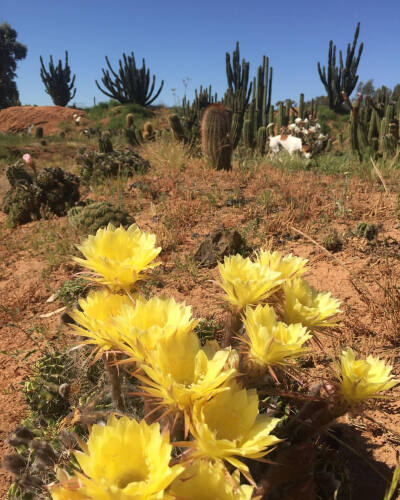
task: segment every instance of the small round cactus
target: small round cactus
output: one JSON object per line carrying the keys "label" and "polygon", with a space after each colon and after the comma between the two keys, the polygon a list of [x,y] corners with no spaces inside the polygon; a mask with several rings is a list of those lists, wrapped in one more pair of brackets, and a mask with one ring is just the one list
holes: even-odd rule
{"label": "small round cactus", "polygon": [[153,140],[155,136],[154,130],[152,125],[151,122],[146,122],[144,125],[143,135],[143,139],[146,140]]}
{"label": "small round cactus", "polygon": [[134,115],[132,113],[128,113],[125,117],[125,128],[128,129],[134,126]]}
{"label": "small round cactus", "polygon": [[95,234],[97,230],[111,223],[115,226],[128,226],[134,223],[134,218],[132,217],[126,212],[108,202],[95,202],[83,207],[74,207],[68,211],[68,221],[72,226],[83,230],[89,234]]}

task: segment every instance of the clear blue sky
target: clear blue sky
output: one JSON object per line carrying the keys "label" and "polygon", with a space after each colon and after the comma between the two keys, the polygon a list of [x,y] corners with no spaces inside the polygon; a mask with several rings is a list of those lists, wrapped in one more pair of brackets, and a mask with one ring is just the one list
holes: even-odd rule
{"label": "clear blue sky", "polygon": [[74,100],[79,105],[91,106],[94,100],[109,100],[95,87],[94,79],[101,79],[101,68],[105,66],[104,56],[108,55],[114,67],[123,53],[134,51],[138,63],[145,56],[146,63],[159,82],[164,79],[165,85],[158,101],[170,105],[174,104],[173,88],[177,97],[182,98],[184,94],[183,78],[189,77],[187,92],[189,99],[200,84],[209,85],[221,96],[226,88],[225,52],[234,50],[236,39],[240,42],[241,56],[250,62],[250,72],[253,77],[264,53],[268,56],[274,69],[272,101],[288,98],[297,100],[300,92],[304,92],[306,99],[325,94],[317,72],[317,61],[327,64],[328,43],[331,38],[343,51],[352,40],[357,21],[361,22],[360,40],[365,45],[359,68],[360,81],[372,78],[376,86],[385,85],[391,87],[400,82],[400,1],[345,0],[302,0],[267,1],[221,0],[184,1],[180,0],[68,0],[1,0],[0,22],[7,21],[18,33],[18,40],[28,46],[28,57],[19,63],[17,83],[22,104],[52,104],[41,81],[39,55],[47,62],[51,53],[57,61],[68,50],[72,72],[76,74],[77,93]]}

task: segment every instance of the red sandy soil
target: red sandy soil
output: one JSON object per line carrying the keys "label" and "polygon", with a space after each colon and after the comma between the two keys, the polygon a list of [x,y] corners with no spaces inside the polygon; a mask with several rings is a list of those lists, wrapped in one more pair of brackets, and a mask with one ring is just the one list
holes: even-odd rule
{"label": "red sandy soil", "polygon": [[84,111],[77,109],[69,108],[58,106],[18,106],[4,109],[0,111],[0,133],[20,133],[25,131],[29,125],[39,126],[43,128],[44,134],[55,134],[60,132],[59,124],[63,122],[69,122],[74,126],[74,120],[73,115],[76,114],[80,116],[84,116]]}

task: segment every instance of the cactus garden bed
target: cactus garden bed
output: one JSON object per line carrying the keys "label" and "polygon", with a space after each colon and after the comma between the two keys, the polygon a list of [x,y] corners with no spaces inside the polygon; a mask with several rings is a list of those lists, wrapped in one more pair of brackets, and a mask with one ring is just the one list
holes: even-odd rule
{"label": "cactus garden bed", "polygon": [[[55,481],[54,464],[72,474],[71,449],[78,447],[70,431],[87,440],[89,425],[107,421],[114,402],[102,359],[90,366],[89,347],[65,353],[75,342],[71,322],[80,318],[71,311],[93,291],[82,266],[73,259],[82,256],[76,246],[108,221],[127,228],[134,222],[147,234],[154,234],[161,250],[156,260],[160,265],[148,271],[138,290],[145,301],[154,296],[169,297],[192,306],[192,317],[202,319],[194,330],[202,347],[215,340],[222,344],[230,310],[216,281],[222,281],[218,266],[200,265],[196,255],[203,241],[219,229],[237,230],[247,245],[243,260],[264,248],[308,259],[306,280],[319,291],[328,291],[341,303],[335,326],[321,335],[322,342],[307,343],[308,352],[293,363],[292,378],[277,370],[279,385],[274,382],[275,371],[267,373],[269,387],[275,391],[259,395],[261,414],[281,418],[283,425],[293,412],[297,414],[308,403],[315,406],[330,395],[316,391],[316,385],[333,383],[333,359],[339,359],[342,348],[352,347],[362,359],[371,354],[391,362],[395,379],[400,378],[400,363],[398,331],[400,300],[397,284],[400,278],[400,228],[398,198],[400,177],[396,171],[383,171],[386,191],[379,177],[328,171],[324,173],[315,165],[292,161],[285,164],[252,155],[233,154],[231,171],[212,170],[202,158],[190,157],[184,145],[164,136],[141,144],[134,150],[151,165],[147,172],[133,172],[133,177],[119,176],[90,185],[80,184],[80,204],[68,211],[9,229],[4,212],[0,214],[0,319],[2,326],[0,353],[0,456],[20,454],[0,478],[0,497],[4,499],[13,479],[15,498],[47,498],[44,485]],[[292,488],[309,493],[303,499],[331,499],[336,491],[339,499],[382,499],[391,481],[399,442],[399,385],[387,392],[388,399],[367,400],[364,407],[341,414],[328,433],[323,433],[280,457],[288,468]],[[35,150],[35,160],[39,173],[48,165],[56,166],[65,145],[62,141],[53,153],[47,151],[43,162],[40,150]],[[135,419],[145,414],[140,395],[126,396],[122,412]],[[260,489],[265,464],[247,461]],[[121,380],[124,394],[140,391],[125,372]],[[76,176],[80,169],[70,154],[62,167]],[[75,135],[77,145],[93,150],[93,139]],[[1,163],[0,196],[10,189]],[[327,235],[333,235],[341,245],[327,245]],[[246,380],[249,389],[257,384],[257,376]],[[281,295],[272,303],[280,315]],[[185,441],[184,431],[173,436],[175,441]],[[25,488],[33,490],[35,496],[21,496]],[[279,447],[266,459],[277,460]],[[271,480],[278,487],[282,478],[277,474]],[[116,287],[117,281],[110,280],[101,286]]]}

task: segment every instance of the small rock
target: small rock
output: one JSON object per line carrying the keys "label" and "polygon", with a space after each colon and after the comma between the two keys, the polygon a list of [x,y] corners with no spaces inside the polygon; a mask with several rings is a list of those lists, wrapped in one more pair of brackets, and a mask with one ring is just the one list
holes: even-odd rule
{"label": "small rock", "polygon": [[245,249],[246,245],[242,237],[238,231],[222,228],[215,231],[205,238],[205,239],[200,245],[194,257],[199,266],[209,267],[209,268],[213,267],[226,256],[236,254]]}

